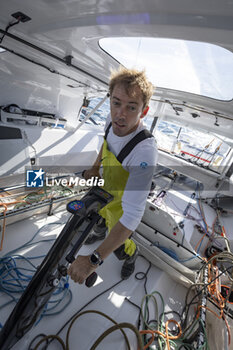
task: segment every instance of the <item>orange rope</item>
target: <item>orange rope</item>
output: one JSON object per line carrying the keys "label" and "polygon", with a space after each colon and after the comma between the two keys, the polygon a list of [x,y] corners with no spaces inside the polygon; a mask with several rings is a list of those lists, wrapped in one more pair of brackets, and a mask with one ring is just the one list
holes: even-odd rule
{"label": "orange rope", "polygon": [[[227,328],[228,334],[228,345],[230,345],[231,339],[231,334],[229,325],[226,319],[224,314],[225,300],[223,296],[221,295],[220,290],[221,288],[218,277],[217,279],[218,273],[218,269],[216,265],[215,267],[215,262],[213,261],[212,263],[208,265],[208,282],[209,284],[207,288],[208,288],[209,293],[215,304],[219,307],[220,311],[220,315],[219,315],[214,311],[211,308],[200,305],[198,307],[197,317],[198,319],[200,313],[200,309],[202,308],[207,310],[213,314],[219,319],[223,319],[225,322]],[[214,278],[216,280],[212,283],[210,283]]]}
{"label": "orange rope", "polygon": [[218,319],[222,319],[223,311],[222,309],[220,314],[221,315],[219,315],[211,309],[209,307],[200,305],[198,307],[198,317],[196,318],[199,318],[199,314],[200,316],[199,312],[201,308],[205,309],[209,311],[215,315]]}
{"label": "orange rope", "polygon": [[[153,338],[154,333],[160,335],[166,339],[167,347],[168,350],[170,350],[170,347],[169,340],[174,340],[180,338],[182,334],[181,326],[180,325],[176,320],[171,319],[165,322],[165,334],[157,330],[142,330],[141,329],[140,334],[152,334],[152,339],[144,346],[143,350],[147,349],[149,345],[151,345],[154,340],[154,336]],[[168,327],[169,323],[175,323],[177,326],[179,330],[179,332],[177,336],[170,336]]]}
{"label": "orange rope", "polygon": [[204,234],[203,235],[196,245],[194,249],[196,253],[197,251],[197,249],[200,244],[207,234],[206,233]]}
{"label": "orange rope", "polygon": [[147,349],[153,342],[155,337],[154,333],[156,332],[153,330],[143,330],[139,331],[140,333],[141,334],[151,334],[152,336],[150,340],[143,348],[143,350]]}

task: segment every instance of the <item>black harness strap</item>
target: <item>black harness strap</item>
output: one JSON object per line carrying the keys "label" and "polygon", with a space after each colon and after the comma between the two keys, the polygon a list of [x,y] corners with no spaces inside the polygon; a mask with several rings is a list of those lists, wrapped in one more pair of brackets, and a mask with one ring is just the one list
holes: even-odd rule
{"label": "black harness strap", "polygon": [[105,132],[104,140],[105,139],[106,140],[111,126],[112,124],[112,123],[111,121],[107,128]]}
{"label": "black harness strap", "polygon": [[123,148],[120,152],[117,157],[117,159],[122,165],[123,160],[127,157],[137,144],[146,139],[149,138],[153,137],[153,135],[146,129],[144,129],[134,136]]}
{"label": "black harness strap", "polygon": [[[146,139],[149,138],[153,137],[153,135],[146,129],[144,129],[134,136],[123,148],[120,152],[117,157],[117,160],[122,164],[123,161],[130,153],[137,144]],[[110,123],[107,128],[105,132],[105,136],[104,137],[106,141],[112,123]]]}

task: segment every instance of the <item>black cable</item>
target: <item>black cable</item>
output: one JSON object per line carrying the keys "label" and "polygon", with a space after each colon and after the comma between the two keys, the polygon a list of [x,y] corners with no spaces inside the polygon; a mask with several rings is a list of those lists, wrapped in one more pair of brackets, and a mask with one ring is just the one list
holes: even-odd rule
{"label": "black cable", "polygon": [[[147,275],[151,267],[151,262],[150,262],[143,256],[139,254],[139,256],[143,258],[148,262],[149,262],[149,266],[146,272],[138,272],[135,274],[135,278],[138,280],[142,280],[145,279],[144,286],[145,291],[146,289]],[[124,300],[128,302],[132,305],[139,309],[138,320],[138,321],[136,322],[137,326],[138,331],[140,328],[141,318],[140,320],[141,312],[141,307],[136,304],[126,297],[125,298]],[[141,273],[142,277],[138,277]],[[147,295],[147,292],[146,293]]]}
{"label": "black cable", "polygon": [[139,309],[139,312],[136,324],[138,331],[140,328],[141,321],[140,319],[141,311],[141,307],[134,303],[129,299],[126,297],[125,300],[127,301],[132,305]]}
{"label": "black cable", "polygon": [[125,298],[124,300],[128,301],[128,302],[137,308],[141,311],[140,305],[139,307],[136,303],[135,303],[131,301],[131,300],[126,297]]}
{"label": "black cable", "polygon": [[[146,286],[147,282],[147,275],[152,265],[151,262],[146,259],[143,255],[138,255],[141,257],[145,259],[149,264],[148,269],[147,268],[146,272],[139,272],[135,274],[135,278],[138,280],[142,280],[145,279],[144,286],[145,294],[148,294]],[[139,277],[139,275],[142,275],[142,277]]]}
{"label": "black cable", "polygon": [[19,18],[16,22],[10,23],[9,23],[5,29],[5,33],[3,35],[0,39],[0,44],[1,44],[3,40],[9,29],[20,22],[20,18],[21,18],[20,16]]}
{"label": "black cable", "polygon": [[[145,259],[149,264],[148,268],[147,268],[146,272],[139,272],[135,274],[135,278],[138,280],[142,280],[145,279],[144,284],[144,288],[146,296],[148,294],[147,289],[147,285],[146,287],[147,281],[147,276],[152,265],[150,261],[146,259],[143,255],[138,255],[141,257]],[[141,307],[139,307],[140,311],[139,312],[137,326],[138,330],[140,329],[141,321],[142,310]],[[143,338],[144,343],[148,342],[147,341],[147,335],[145,334],[144,333]],[[148,312],[147,323],[149,323],[149,309]],[[141,276],[141,277],[138,276],[142,275]],[[148,298],[147,296],[146,299]]]}
{"label": "black cable", "polygon": [[178,349],[179,350],[196,350],[196,348],[195,348],[190,344],[184,345],[186,344],[182,344]]}
{"label": "black cable", "polygon": [[[34,342],[39,338],[41,338],[39,337],[43,338],[47,336],[43,333],[41,333],[39,334],[33,338],[33,339],[30,343],[28,349],[29,350],[33,350],[33,346],[32,348]],[[46,340],[46,345],[42,348],[41,349],[41,350],[45,350],[46,349],[45,346],[47,347],[49,343],[47,338]]]}
{"label": "black cable", "polygon": [[69,319],[60,329],[56,334],[56,335],[60,334],[65,327],[70,323],[73,318],[77,315],[85,308],[91,303],[98,298],[107,292],[112,289],[123,281],[123,279],[122,279],[107,289],[96,296],[88,302],[82,307],[77,311],[75,313],[72,317],[71,315],[70,321]]}
{"label": "black cable", "polygon": [[159,317],[159,321],[161,322],[162,316],[166,316],[170,314],[174,315],[174,314],[178,316],[180,323],[182,318],[182,317],[180,313],[174,310],[170,311],[169,311],[161,313]]}
{"label": "black cable", "polygon": [[[68,321],[62,326],[56,334],[57,337],[71,321],[85,308],[95,300],[107,292],[112,289],[123,281],[125,280],[121,279],[121,280],[117,282],[113,285],[111,286],[107,289],[96,296],[88,302],[72,315]],[[141,280],[145,279],[144,286],[145,291],[147,295],[147,291],[146,285],[147,281],[147,275],[150,269],[152,264],[145,257],[141,255],[139,255],[149,262],[149,265],[145,273],[143,272],[139,272],[134,275],[137,280]],[[140,323],[141,307],[134,303],[130,300],[126,298],[124,299],[139,309],[138,324],[139,324],[138,329],[140,328]],[[53,337],[42,349],[42,350],[46,350],[50,344],[54,339]],[[34,340],[40,336],[38,334],[31,342],[29,346],[28,350],[33,350],[29,347],[33,344]],[[143,275],[141,276],[143,277],[138,277],[139,274]]]}
{"label": "black cable", "polygon": [[[105,293],[112,289],[123,281],[125,281],[122,279],[110,287],[106,290],[102,292],[95,297],[90,301],[87,303],[72,316],[70,320],[65,323],[62,327],[56,334],[56,335],[60,334],[62,330],[66,327],[73,318],[85,308],[96,299]],[[142,280],[142,279],[146,278],[146,280],[144,283],[144,287],[146,291],[146,287],[145,284],[147,280],[147,275],[151,267],[151,263],[149,262],[149,266],[146,272],[139,272],[135,274],[135,278],[138,280]],[[137,306],[140,310],[141,312],[141,308],[132,302],[128,299],[126,298],[127,302],[128,301],[135,306]],[[144,275],[142,278],[136,278],[137,274],[141,274],[140,273]],[[138,255],[140,256],[144,258],[142,255]],[[146,260],[148,261],[149,260],[145,259]]]}
{"label": "black cable", "polygon": [[[112,289],[123,281],[125,281],[122,279],[116,283],[115,284],[111,286],[107,289],[96,296],[88,302],[71,316],[69,320],[62,326],[56,334],[56,336],[60,334],[63,330],[73,319],[74,318],[85,308],[91,303],[99,297],[105,293]],[[45,345],[47,346],[42,349],[42,350],[46,350],[50,344],[51,343],[53,342],[54,338],[50,340],[48,344]],[[34,338],[31,343],[34,342],[35,338]],[[31,350],[29,347],[28,350]]]}

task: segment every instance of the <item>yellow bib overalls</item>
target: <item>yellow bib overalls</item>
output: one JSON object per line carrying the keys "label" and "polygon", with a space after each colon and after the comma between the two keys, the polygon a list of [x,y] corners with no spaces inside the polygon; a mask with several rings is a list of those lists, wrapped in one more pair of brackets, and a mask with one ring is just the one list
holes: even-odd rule
{"label": "yellow bib overalls", "polygon": [[[105,139],[104,141],[102,155],[103,174],[104,182],[104,189],[113,195],[114,199],[110,203],[100,210],[99,214],[104,218],[109,232],[112,231],[111,230],[119,220],[123,213],[121,201],[128,178],[129,174],[123,167],[114,154],[108,150],[107,143]],[[124,252],[131,257],[134,253],[136,248],[136,244],[130,239],[126,239],[124,246]]]}

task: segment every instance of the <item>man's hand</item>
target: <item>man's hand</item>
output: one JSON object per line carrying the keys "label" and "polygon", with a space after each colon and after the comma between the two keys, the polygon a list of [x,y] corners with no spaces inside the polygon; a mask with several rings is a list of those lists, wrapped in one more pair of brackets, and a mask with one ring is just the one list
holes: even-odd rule
{"label": "man's hand", "polygon": [[68,269],[68,274],[74,282],[81,284],[85,283],[84,282],[90,274],[92,274],[98,266],[99,265],[95,266],[90,263],[89,256],[85,256],[79,255],[76,259],[70,266]]}
{"label": "man's hand", "polygon": [[85,179],[86,180],[87,180],[93,177],[97,177],[100,178],[99,169],[98,167],[93,167],[89,169],[84,171],[83,174],[83,175]]}
{"label": "man's hand", "polygon": [[83,171],[83,177],[87,180],[93,177],[96,177],[101,178],[99,173],[100,165],[101,165],[102,153],[103,145],[102,145],[99,153],[95,161],[95,162],[91,168],[87,170]]}

